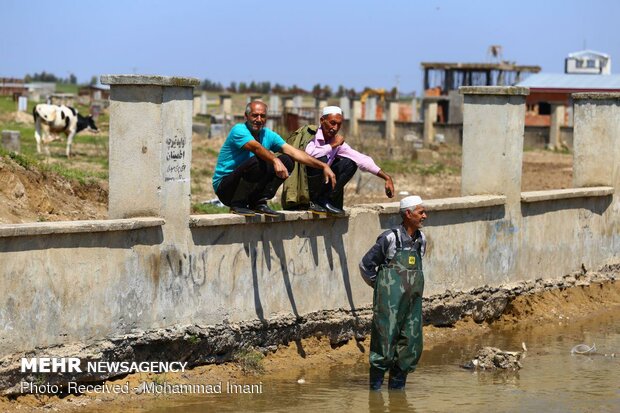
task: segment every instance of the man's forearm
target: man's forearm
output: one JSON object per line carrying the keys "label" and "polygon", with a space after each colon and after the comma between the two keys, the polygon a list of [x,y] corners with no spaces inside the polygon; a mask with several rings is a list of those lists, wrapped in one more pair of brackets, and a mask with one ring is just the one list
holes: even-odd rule
{"label": "man's forearm", "polygon": [[251,150],[256,156],[263,160],[267,162],[273,162],[275,158],[275,155],[270,151],[265,148],[261,145],[254,149],[256,150]]}
{"label": "man's forearm", "polygon": [[305,165],[318,169],[324,169],[327,164],[324,163],[313,157],[309,155],[305,152],[297,149],[293,149],[287,154],[293,158],[296,161]]}

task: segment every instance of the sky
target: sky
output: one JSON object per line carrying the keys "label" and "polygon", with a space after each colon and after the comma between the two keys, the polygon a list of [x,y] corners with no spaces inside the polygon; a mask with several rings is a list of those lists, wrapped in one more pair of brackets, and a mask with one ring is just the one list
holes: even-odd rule
{"label": "sky", "polygon": [[144,74],[194,77],[228,84],[232,81],[265,81],[310,89],[318,83],[336,88],[340,85],[358,90],[368,87],[390,89],[396,85],[402,93],[420,92],[422,88],[421,62],[490,62],[489,45],[502,45],[503,59],[525,65],[539,65],[545,73],[563,73],[566,54],[586,48],[606,53],[612,57],[612,73],[620,73],[620,0],[523,0],[519,1],[457,0],[335,0],[329,1],[261,0],[104,0],[0,0],[2,23],[0,27],[0,77],[19,77],[44,71],[66,78],[73,72],[81,84],[103,74]]}

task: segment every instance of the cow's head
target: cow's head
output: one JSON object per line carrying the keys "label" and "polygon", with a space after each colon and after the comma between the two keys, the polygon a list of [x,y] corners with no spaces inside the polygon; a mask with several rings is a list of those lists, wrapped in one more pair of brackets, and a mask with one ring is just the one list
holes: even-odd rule
{"label": "cow's head", "polygon": [[94,132],[98,133],[99,131],[91,114],[86,117],[87,124],[87,128]]}
{"label": "cow's head", "polygon": [[77,114],[78,119],[77,124],[77,132],[79,132],[86,129],[96,133],[100,132],[99,131],[92,117],[92,115],[84,116],[83,116],[76,112]]}

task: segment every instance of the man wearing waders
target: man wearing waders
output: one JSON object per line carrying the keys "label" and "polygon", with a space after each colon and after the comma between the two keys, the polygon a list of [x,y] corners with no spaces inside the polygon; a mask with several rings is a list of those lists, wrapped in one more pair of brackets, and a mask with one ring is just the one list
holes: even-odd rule
{"label": "man wearing waders", "polygon": [[410,196],[401,200],[400,205],[401,225],[381,234],[374,245],[365,255],[360,264],[361,274],[367,284],[374,288],[373,303],[373,314],[370,349],[370,371],[369,382],[371,390],[380,390],[386,372],[389,372],[388,389],[403,389],[406,383],[407,373],[414,371],[421,356],[423,343],[422,330],[422,298],[424,283],[422,260],[426,246],[426,238],[420,230],[427,215],[420,196]]}

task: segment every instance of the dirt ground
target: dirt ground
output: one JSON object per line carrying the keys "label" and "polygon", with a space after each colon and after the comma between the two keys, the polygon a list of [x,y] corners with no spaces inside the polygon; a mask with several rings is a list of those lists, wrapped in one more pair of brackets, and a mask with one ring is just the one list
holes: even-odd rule
{"label": "dirt ground", "polygon": [[[107,219],[108,180],[96,177],[107,174],[107,137],[96,139],[90,136],[86,143],[80,137],[74,146],[75,155],[69,160],[64,157],[64,142],[59,142],[52,146],[50,157],[39,157],[39,163],[33,164],[19,159],[11,159],[8,155],[0,156],[0,223],[11,223],[49,221]],[[460,148],[443,146],[436,151],[436,156],[431,163],[396,161],[384,161],[377,157],[375,161],[393,177],[396,191],[395,201],[408,194],[419,194],[425,199],[460,196]],[[569,188],[572,184],[572,154],[540,150],[524,152],[522,186],[523,191]],[[192,203],[197,204],[214,199],[215,195],[211,186],[211,178],[223,139],[210,139],[194,133],[193,140],[192,171]],[[345,206],[390,201],[383,193],[384,181],[367,173],[358,173],[346,187]],[[55,168],[67,168],[72,171],[88,171],[88,178],[80,180],[58,173]]]}
{"label": "dirt ground", "polygon": [[[604,313],[620,311],[620,282],[607,283],[561,290],[548,291],[541,294],[518,297],[509,305],[505,314],[499,319],[491,323],[476,323],[470,319],[461,320],[453,327],[424,326],[424,342],[425,352],[440,344],[452,344],[457,347],[462,340],[485,336],[493,329],[534,328],[553,329],[565,323],[588,319]],[[262,372],[244,370],[241,364],[232,362],[219,365],[200,366],[183,373],[168,373],[165,378],[168,383],[182,384],[213,383],[220,381],[233,381],[238,383],[264,381],[298,381],[308,369],[320,369],[327,364],[340,363],[344,365],[365,362],[369,349],[369,339],[359,342],[352,340],[338,348],[332,348],[327,339],[309,338],[297,345],[281,346],[276,352],[270,353],[261,361]],[[82,394],[63,397],[34,395],[21,396],[16,398],[0,398],[0,411],[40,412],[44,411],[75,412],[89,410],[116,412],[137,411],[147,398],[167,398],[172,396],[136,394],[108,395]],[[158,381],[157,375],[136,374],[108,382],[122,384],[129,381],[130,387],[137,386],[144,381]]]}

